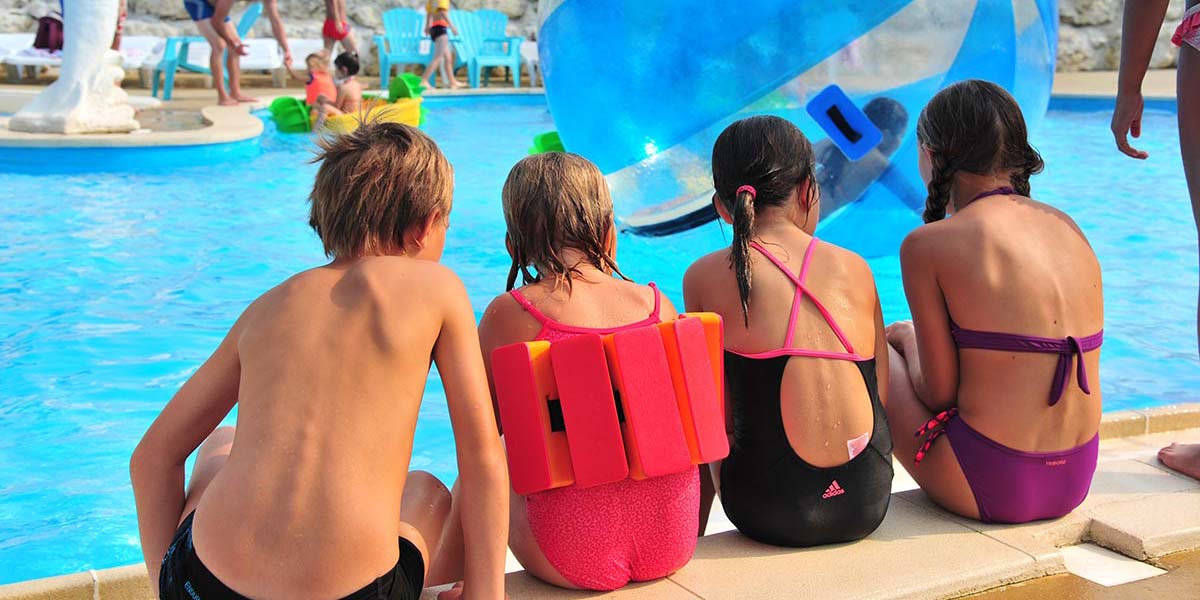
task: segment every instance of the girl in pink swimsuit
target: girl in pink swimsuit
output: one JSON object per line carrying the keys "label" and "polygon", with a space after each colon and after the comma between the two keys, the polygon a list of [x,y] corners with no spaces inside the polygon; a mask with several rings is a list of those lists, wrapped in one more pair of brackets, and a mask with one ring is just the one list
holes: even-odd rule
{"label": "girl in pink swimsuit", "polygon": [[[637,285],[623,276],[614,261],[616,240],[612,201],[601,172],[583,157],[564,153],[546,153],[525,158],[513,168],[503,188],[503,208],[508,229],[506,241],[512,261],[506,292],[491,303],[480,322],[480,335],[486,363],[493,349],[513,343],[541,340],[555,341],[585,333],[605,334],[676,318],[676,310],[654,285]],[[510,547],[521,564],[534,576],[561,587],[606,590],[616,589],[630,582],[662,578],[681,568],[693,555],[698,531],[699,480],[696,468],[679,473],[640,481],[630,479],[589,488],[564,487],[524,496],[512,495]],[[514,290],[519,274],[522,286]]]}

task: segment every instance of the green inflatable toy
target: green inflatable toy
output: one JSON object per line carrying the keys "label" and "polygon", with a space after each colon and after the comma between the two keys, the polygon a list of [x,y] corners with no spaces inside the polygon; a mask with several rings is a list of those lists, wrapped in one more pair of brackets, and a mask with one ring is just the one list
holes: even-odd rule
{"label": "green inflatable toy", "polygon": [[287,96],[278,98],[271,103],[269,109],[278,130],[283,133],[306,133],[311,131],[312,125],[310,118],[310,109],[302,100],[292,97]]}
{"label": "green inflatable toy", "polygon": [[557,131],[545,132],[534,137],[532,146],[528,151],[529,155],[547,152],[564,152],[565,150]]}

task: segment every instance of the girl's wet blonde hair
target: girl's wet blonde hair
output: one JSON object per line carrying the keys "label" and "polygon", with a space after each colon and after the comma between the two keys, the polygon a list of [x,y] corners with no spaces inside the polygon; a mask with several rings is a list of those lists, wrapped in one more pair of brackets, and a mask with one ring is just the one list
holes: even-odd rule
{"label": "girl's wet blonde hair", "polygon": [[616,274],[625,279],[609,250],[608,239],[615,233],[613,206],[607,183],[598,168],[585,158],[571,153],[549,152],[526,157],[513,167],[503,187],[502,201],[507,230],[507,243],[512,262],[505,289],[513,290],[519,271],[524,285],[552,278],[555,286],[564,285],[570,290],[573,276],[580,274],[576,264],[566,264],[562,258],[563,250],[573,249],[584,254],[587,263],[607,274]]}

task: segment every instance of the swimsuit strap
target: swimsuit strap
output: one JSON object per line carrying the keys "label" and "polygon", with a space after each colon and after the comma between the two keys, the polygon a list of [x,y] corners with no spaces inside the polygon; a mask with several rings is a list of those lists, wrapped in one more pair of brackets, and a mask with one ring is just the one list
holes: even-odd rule
{"label": "swimsuit strap", "polygon": [[1058,361],[1049,396],[1049,405],[1054,406],[1059,402],[1069,382],[1072,360],[1076,363],[1076,378],[1079,388],[1086,394],[1091,395],[1083,354],[1101,347],[1103,339],[1103,330],[1085,337],[1049,338],[1034,336],[962,329],[951,320],[951,333],[958,347],[978,349],[1051,354],[1059,354]]}
{"label": "swimsuit strap", "polygon": [[637,322],[610,328],[595,328],[572,326],[561,323],[549,317],[536,308],[525,296],[515,289],[508,292],[525,311],[542,324],[542,330],[537,337],[541,339],[548,330],[556,330],[569,333],[595,333],[608,334],[642,327],[660,322],[661,292],[655,283],[651,282],[647,285],[654,291],[654,306],[648,317]]}
{"label": "swimsuit strap", "polygon": [[656,322],[660,321],[661,292],[654,282],[648,282],[648,286],[654,291],[654,306],[649,318],[654,320]]}
{"label": "swimsuit strap", "polygon": [[[805,285],[814,250],[820,240],[814,237],[806,249],[802,262],[801,271],[798,277],[789,270],[786,265],[755,240],[749,244],[764,256],[789,278],[796,288],[783,348],[770,354],[784,354],[822,358],[832,358],[858,361],[864,359],[857,354],[832,315]],[[810,299],[845,349],[844,353],[800,349],[793,347],[795,329],[798,322],[800,303],[805,295]]]}
{"label": "swimsuit strap", "polygon": [[977,200],[987,197],[999,195],[1016,195],[1017,191],[1011,186],[1002,186],[997,188],[991,189],[977,194],[968,204],[972,203]]}
{"label": "swimsuit strap", "polygon": [[509,293],[518,303],[523,309],[545,327],[555,322],[540,311],[522,294],[517,290],[513,288]]}

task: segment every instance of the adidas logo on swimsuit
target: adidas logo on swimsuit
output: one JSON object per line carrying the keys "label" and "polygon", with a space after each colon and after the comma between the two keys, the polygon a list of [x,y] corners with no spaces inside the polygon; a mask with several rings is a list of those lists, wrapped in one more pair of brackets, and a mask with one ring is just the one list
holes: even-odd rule
{"label": "adidas logo on swimsuit", "polygon": [[835,479],[832,483],[822,496],[823,499],[829,499],[836,496],[844,494],[845,490],[840,486]]}

